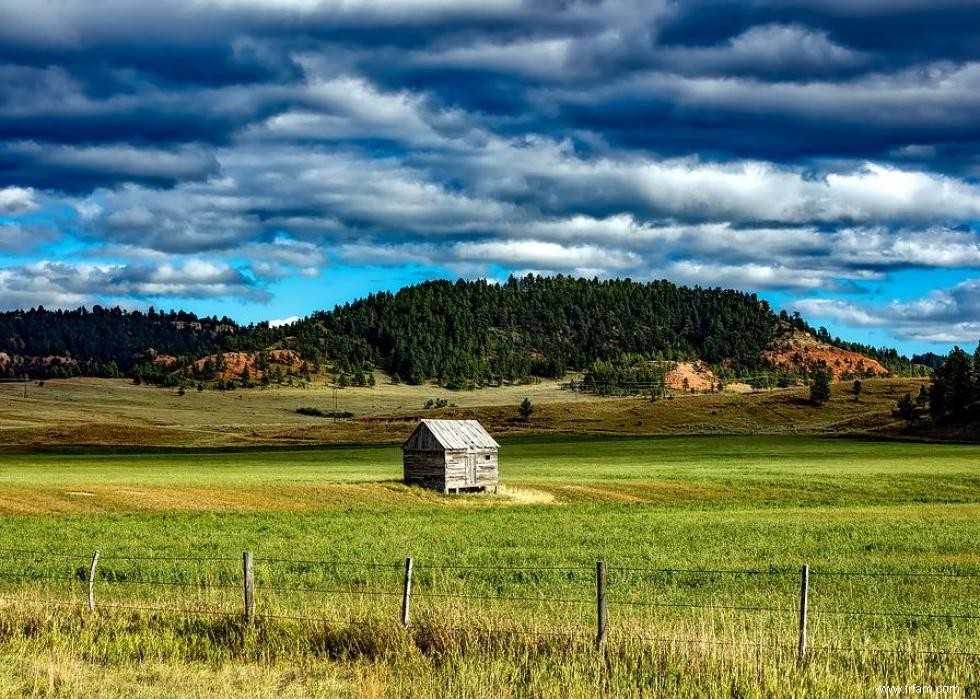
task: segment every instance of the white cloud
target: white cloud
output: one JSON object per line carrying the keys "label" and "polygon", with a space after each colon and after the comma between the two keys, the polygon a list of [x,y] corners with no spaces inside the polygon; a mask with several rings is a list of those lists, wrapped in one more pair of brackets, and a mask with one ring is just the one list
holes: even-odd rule
{"label": "white cloud", "polygon": [[587,159],[574,154],[568,145],[537,138],[528,143],[496,143],[477,156],[479,180],[472,184],[478,191],[501,198],[526,198],[529,192],[540,192],[540,204],[583,214],[604,209],[631,211],[640,216],[723,222],[801,224],[813,222],[832,223],[934,222],[980,218],[980,186],[956,178],[875,163],[822,174],[760,161],[704,162],[694,158],[664,159],[630,157]]}
{"label": "white cloud", "polygon": [[562,72],[568,69],[575,43],[571,38],[563,37],[513,41],[509,43],[496,43],[486,42],[454,47],[431,53],[419,55],[416,60],[420,66],[445,66],[453,69],[473,68],[512,72],[533,76],[559,78]]}
{"label": "white cloud", "polygon": [[860,52],[851,50],[832,41],[826,32],[810,29],[802,25],[766,24],[754,26],[718,45],[705,47],[668,47],[663,50],[659,63],[665,68],[683,74],[728,75],[742,73],[756,75],[783,75],[790,73],[817,75],[832,74],[840,69],[858,66],[868,62],[868,57]]}
{"label": "white cloud", "polygon": [[447,147],[456,138],[469,132],[473,126],[462,111],[432,106],[424,95],[405,91],[384,92],[361,77],[347,75],[335,76],[322,74],[326,69],[316,60],[303,61],[309,81],[293,95],[294,107],[274,115],[247,131],[246,138],[288,140],[343,141],[353,139],[386,139],[420,147]]}
{"label": "white cloud", "polygon": [[38,208],[38,204],[35,197],[35,192],[32,188],[14,187],[7,187],[5,188],[0,188],[0,214],[9,216],[27,213]]}
{"label": "white cloud", "polygon": [[717,264],[707,261],[682,260],[671,264],[666,271],[666,277],[688,284],[712,287],[732,287],[746,289],[784,289],[803,290],[832,289],[840,286],[842,280],[869,280],[881,277],[873,272],[852,272],[776,264],[748,263],[736,265]]}
{"label": "white cloud", "polygon": [[563,246],[556,243],[531,240],[496,240],[492,241],[455,243],[451,255],[459,261],[503,264],[507,266],[531,267],[554,270],[603,270],[607,272],[634,266],[640,262],[640,258],[632,253],[587,245]]}

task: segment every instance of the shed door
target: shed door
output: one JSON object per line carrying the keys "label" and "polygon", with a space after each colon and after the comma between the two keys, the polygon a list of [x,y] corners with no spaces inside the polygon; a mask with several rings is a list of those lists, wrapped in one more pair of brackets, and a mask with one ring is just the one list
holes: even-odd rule
{"label": "shed door", "polygon": [[477,454],[472,453],[468,453],[466,457],[466,485],[476,485],[477,481],[476,473],[477,465]]}

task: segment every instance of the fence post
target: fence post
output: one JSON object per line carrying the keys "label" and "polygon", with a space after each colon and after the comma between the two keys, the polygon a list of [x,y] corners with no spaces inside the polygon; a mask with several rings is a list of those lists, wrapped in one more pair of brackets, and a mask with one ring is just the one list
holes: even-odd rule
{"label": "fence post", "polygon": [[92,558],[88,578],[88,607],[90,611],[95,611],[95,579],[100,555],[99,551],[95,551]]}
{"label": "fence post", "polygon": [[413,557],[407,557],[405,563],[403,594],[401,613],[401,617],[402,625],[407,628],[410,622],[410,608],[413,568]]}
{"label": "fence post", "polygon": [[607,615],[606,586],[606,563],[603,559],[596,563],[597,617],[596,647],[601,648],[606,641],[608,616]]}
{"label": "fence post", "polygon": [[254,560],[252,552],[248,551],[243,551],[243,583],[244,605],[244,617],[246,622],[250,623],[254,622],[255,610],[254,581]]}
{"label": "fence post", "polygon": [[805,660],[807,649],[807,628],[808,606],[809,578],[809,565],[803,565],[801,571],[800,603],[799,608],[798,654],[798,660],[801,661]]}

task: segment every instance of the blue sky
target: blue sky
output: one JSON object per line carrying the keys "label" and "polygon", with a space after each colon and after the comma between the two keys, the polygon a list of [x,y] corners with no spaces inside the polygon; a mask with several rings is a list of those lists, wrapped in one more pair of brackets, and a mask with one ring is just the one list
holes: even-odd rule
{"label": "blue sky", "polygon": [[434,277],[497,278],[529,272],[654,279],[749,290],[845,337],[917,352],[977,343],[980,331],[980,21],[974,0],[575,0],[486,0],[475,4],[441,0],[158,0],[5,0],[0,6],[0,309],[111,304],[184,308],[247,322],[300,315],[369,293]]}

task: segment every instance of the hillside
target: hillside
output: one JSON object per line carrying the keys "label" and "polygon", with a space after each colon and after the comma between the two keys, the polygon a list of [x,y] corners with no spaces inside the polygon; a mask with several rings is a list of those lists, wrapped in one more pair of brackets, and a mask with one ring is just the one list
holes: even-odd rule
{"label": "hillside", "polygon": [[0,377],[56,378],[73,376],[136,377],[150,383],[174,386],[188,382],[241,381],[244,369],[252,382],[264,376],[270,363],[269,380],[316,374],[326,365],[345,382],[357,383],[378,368],[400,381],[418,385],[431,381],[455,389],[560,377],[571,371],[588,371],[596,362],[645,361],[704,364],[707,369],[687,382],[705,386],[768,370],[799,376],[826,362],[836,377],[882,375],[893,369],[884,360],[907,368],[910,362],[893,351],[849,345],[845,350],[814,331],[802,318],[776,312],[754,295],[731,290],[681,287],[665,281],[598,280],[530,276],[497,284],[480,281],[430,281],[392,293],[379,293],[311,316],[287,327],[271,328],[266,324],[241,326],[226,318],[201,318],[186,312],[159,313],[100,308],[59,311],[36,310],[0,313]]}

